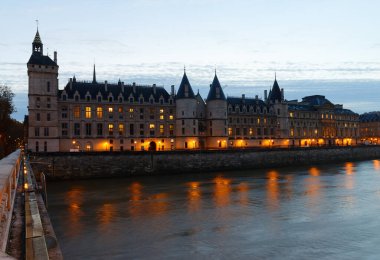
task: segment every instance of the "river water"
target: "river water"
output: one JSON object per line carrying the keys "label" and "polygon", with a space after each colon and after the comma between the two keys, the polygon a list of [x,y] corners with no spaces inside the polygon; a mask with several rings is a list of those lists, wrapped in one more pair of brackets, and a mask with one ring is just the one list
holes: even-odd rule
{"label": "river water", "polygon": [[129,178],[54,182],[48,183],[49,213],[65,259],[309,259],[380,259],[380,159],[360,162],[350,162],[320,166],[227,172],[183,174],[174,176],[149,176]]}

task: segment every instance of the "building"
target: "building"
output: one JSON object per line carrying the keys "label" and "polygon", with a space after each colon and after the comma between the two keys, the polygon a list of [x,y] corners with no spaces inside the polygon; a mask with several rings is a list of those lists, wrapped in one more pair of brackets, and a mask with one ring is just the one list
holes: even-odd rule
{"label": "building", "polygon": [[380,112],[378,111],[373,111],[375,112],[370,112],[360,115],[359,120],[360,118],[360,132],[361,142],[365,144],[380,144]]}
{"label": "building", "polygon": [[264,100],[257,98],[248,98],[244,94],[240,97],[227,97],[224,93],[216,73],[210,85],[208,97],[204,100],[199,93],[195,94],[185,71],[176,94],[173,85],[169,94],[163,86],[151,85],[125,84],[119,80],[118,83],[98,82],[96,78],[96,69],[94,64],[92,81],[79,81],[73,76],[61,91],[58,87],[58,64],[56,51],[53,60],[48,56],[43,54],[43,46],[38,30],[32,44],[32,54],[27,64],[29,81],[28,88],[28,149],[34,152],[103,151],[141,151],[148,150],[161,151],[179,149],[214,149],[291,146],[334,145],[354,145],[358,137],[358,115],[340,105],[334,105],[323,96],[306,96],[301,102],[284,100],[284,90],[280,88],[276,78],[269,94],[265,93]]}

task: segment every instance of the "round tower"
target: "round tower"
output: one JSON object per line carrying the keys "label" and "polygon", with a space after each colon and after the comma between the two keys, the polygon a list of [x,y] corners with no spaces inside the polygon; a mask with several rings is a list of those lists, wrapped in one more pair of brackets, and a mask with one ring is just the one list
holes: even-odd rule
{"label": "round tower", "polygon": [[215,75],[209,91],[208,96],[206,100],[206,129],[207,127],[206,136],[206,142],[207,148],[213,149],[217,149],[226,148],[228,139],[227,126],[227,101],[217,76],[215,72]]}
{"label": "round tower", "polygon": [[176,149],[195,149],[199,148],[199,136],[197,112],[197,101],[191,86],[188,79],[185,71],[177,93],[176,98]]}

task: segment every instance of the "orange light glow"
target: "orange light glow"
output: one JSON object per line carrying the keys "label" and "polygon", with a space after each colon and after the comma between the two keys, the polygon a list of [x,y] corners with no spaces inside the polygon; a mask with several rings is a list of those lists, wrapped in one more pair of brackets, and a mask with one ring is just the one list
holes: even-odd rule
{"label": "orange light glow", "polygon": [[240,183],[237,188],[239,193],[240,204],[244,206],[248,206],[249,204],[249,185],[247,183],[243,182],[244,183]]}
{"label": "orange light glow", "polygon": [[380,170],[380,160],[373,160],[373,166],[375,170]]}
{"label": "orange light glow", "polygon": [[345,170],[347,175],[352,175],[354,172],[354,164],[351,162],[347,162],[345,165]]}
{"label": "orange light glow", "polygon": [[278,172],[273,170],[274,171],[269,171],[267,174],[268,181],[267,182],[267,199],[270,210],[275,210],[278,208],[279,204],[279,191],[278,176]]}
{"label": "orange light glow", "polygon": [[198,211],[200,207],[201,197],[201,191],[199,188],[199,183],[197,182],[192,182],[190,183],[189,184],[188,194],[189,206],[189,211],[192,212]]}
{"label": "orange light glow", "polygon": [[214,179],[215,185],[215,193],[214,191],[215,201],[217,206],[222,207],[228,205],[230,202],[230,192],[231,194],[230,180],[219,176]]}
{"label": "orange light glow", "polygon": [[309,174],[313,176],[320,176],[320,172],[318,168],[314,167],[311,167],[309,170]]}

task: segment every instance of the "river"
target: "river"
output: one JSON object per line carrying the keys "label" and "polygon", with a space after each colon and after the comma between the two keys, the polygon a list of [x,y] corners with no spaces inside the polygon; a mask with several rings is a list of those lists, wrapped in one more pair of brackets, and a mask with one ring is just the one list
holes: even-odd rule
{"label": "river", "polygon": [[49,214],[65,259],[262,259],[380,259],[380,160],[312,166],[275,169],[208,173],[181,174],[168,176],[148,176],[128,178],[52,182],[48,183]]}

